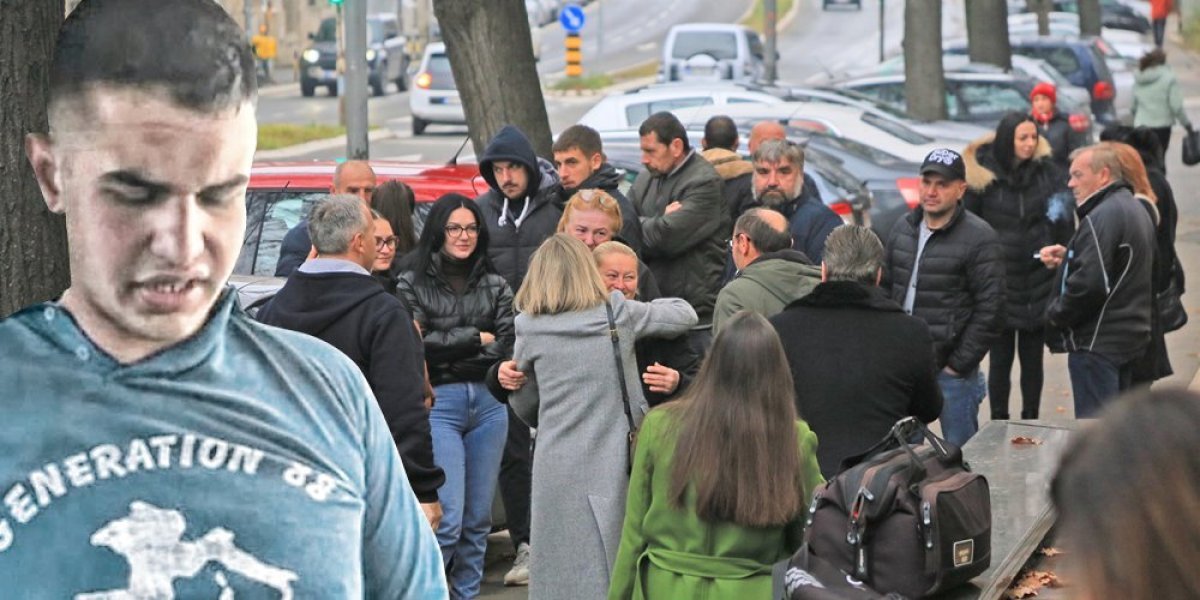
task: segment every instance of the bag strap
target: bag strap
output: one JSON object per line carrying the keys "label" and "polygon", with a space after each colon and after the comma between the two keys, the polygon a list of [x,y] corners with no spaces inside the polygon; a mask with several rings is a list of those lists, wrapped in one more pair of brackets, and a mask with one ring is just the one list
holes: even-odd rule
{"label": "bag strap", "polygon": [[612,343],[617,372],[624,408],[624,412],[627,419],[630,435],[636,430],[632,414],[627,386],[624,374],[623,362],[621,354],[619,334],[618,330],[616,326],[611,303],[605,301],[610,338]]}

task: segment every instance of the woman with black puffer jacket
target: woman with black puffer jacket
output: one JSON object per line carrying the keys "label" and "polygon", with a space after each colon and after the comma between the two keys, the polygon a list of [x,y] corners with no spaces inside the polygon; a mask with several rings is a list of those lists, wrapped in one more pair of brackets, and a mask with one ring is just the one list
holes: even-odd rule
{"label": "woman with black puffer jacket", "polygon": [[444,515],[437,532],[452,598],[478,597],[482,577],[493,495],[508,430],[507,408],[491,395],[484,383],[486,372],[497,361],[511,355],[515,338],[512,291],[502,277],[494,272],[487,256],[488,232],[476,202],[464,196],[449,193],[433,204],[416,249],[405,258],[396,293],[422,328],[426,361],[436,400],[430,415],[435,463],[446,472],[446,481],[438,492]]}
{"label": "woman with black puffer jacket", "polygon": [[972,143],[963,154],[966,165],[968,188],[963,200],[965,207],[981,217],[996,231],[1005,252],[1006,292],[1003,331],[991,348],[988,384],[992,420],[1009,420],[1010,376],[1015,355],[1020,358],[1021,419],[1037,419],[1043,382],[1044,314],[1055,273],[1045,268],[1037,255],[1042,246],[1069,242],[1074,230],[1074,205],[1067,185],[1067,175],[1055,165],[1049,143],[1038,134],[1037,124],[1028,114],[1010,113],[1001,120],[995,133]]}

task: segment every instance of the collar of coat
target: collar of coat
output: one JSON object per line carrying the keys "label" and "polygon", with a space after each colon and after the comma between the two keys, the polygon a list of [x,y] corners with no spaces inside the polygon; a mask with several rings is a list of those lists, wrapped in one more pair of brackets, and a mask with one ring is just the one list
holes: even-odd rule
{"label": "collar of coat", "polygon": [[716,170],[723,180],[728,180],[753,172],[753,165],[736,152],[722,148],[715,147],[704,150],[701,154]]}
{"label": "collar of coat", "polygon": [[[956,224],[962,220],[965,209],[961,198],[956,205],[952,216],[945,226],[935,229],[933,233],[940,232],[950,231]],[[905,218],[909,225],[913,227],[914,236],[919,229],[920,224],[924,217],[924,211],[922,206],[918,205]]]}
{"label": "collar of coat", "polygon": [[789,306],[802,306],[835,308],[840,307],[856,307],[889,312],[902,312],[901,306],[891,299],[877,286],[869,286],[853,281],[841,281],[836,280],[820,282],[809,294]]}
{"label": "collar of coat", "polygon": [[1126,182],[1118,180],[1098,190],[1086,199],[1082,204],[1077,206],[1076,212],[1081,220],[1098,206],[1109,198],[1123,191],[1128,196],[1132,199],[1132,189]]}
{"label": "collar of coat", "polygon": [[[969,144],[962,154],[966,170],[966,179],[968,186],[972,191],[981,192],[994,183],[997,177],[993,169],[983,164],[983,162],[992,163],[991,157],[981,162],[979,154],[981,150],[989,152],[995,137],[995,133],[990,133]],[[1047,159],[1052,156],[1053,150],[1046,138],[1039,134],[1037,147],[1034,156],[1031,160]]]}

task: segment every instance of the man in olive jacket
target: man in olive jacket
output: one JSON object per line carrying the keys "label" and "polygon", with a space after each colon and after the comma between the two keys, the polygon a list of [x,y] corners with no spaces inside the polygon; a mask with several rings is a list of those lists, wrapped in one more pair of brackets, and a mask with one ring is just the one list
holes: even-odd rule
{"label": "man in olive jacket", "polygon": [[630,192],[630,198],[641,219],[643,238],[643,255],[658,283],[663,296],[684,298],[693,306],[700,320],[691,337],[694,346],[704,352],[711,339],[711,323],[716,296],[720,289],[724,262],[724,236],[729,228],[727,207],[722,195],[721,179],[712,165],[690,147],[686,131],[677,118],[669,112],[660,112],[650,116],[639,128],[642,163],[647,169],[639,174]]}

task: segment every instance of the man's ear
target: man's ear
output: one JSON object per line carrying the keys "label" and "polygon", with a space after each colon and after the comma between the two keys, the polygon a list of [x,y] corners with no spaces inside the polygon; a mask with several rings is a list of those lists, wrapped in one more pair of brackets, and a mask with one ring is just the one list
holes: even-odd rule
{"label": "man's ear", "polygon": [[682,138],[676,138],[671,141],[670,146],[671,151],[673,155],[682,156],[684,151],[683,146],[684,143]]}
{"label": "man's ear", "polygon": [[877,270],[876,283],[874,284],[878,287],[881,284],[883,272],[883,268],[879,267]]}
{"label": "man's ear", "polygon": [[604,155],[600,152],[596,152],[590,159],[590,163],[592,171],[598,170],[603,164],[604,160]]}
{"label": "man's ear", "polygon": [[820,265],[821,273],[821,282],[825,282],[828,281],[827,276],[826,264],[823,260]]}
{"label": "man's ear", "polygon": [[48,134],[30,133],[25,136],[25,150],[38,183],[48,209],[52,212],[58,214],[63,214],[65,210],[62,199],[62,174],[54,154],[53,143]]}

